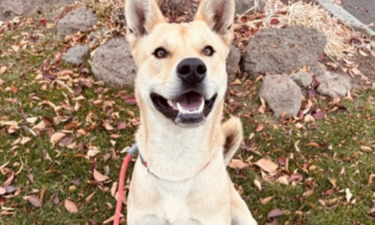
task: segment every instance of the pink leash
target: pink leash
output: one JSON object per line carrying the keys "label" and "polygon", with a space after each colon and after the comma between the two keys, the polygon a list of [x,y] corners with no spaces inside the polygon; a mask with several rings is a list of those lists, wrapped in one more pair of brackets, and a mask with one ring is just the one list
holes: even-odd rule
{"label": "pink leash", "polygon": [[123,163],[122,163],[119,181],[118,188],[117,201],[116,205],[116,209],[114,217],[114,221],[113,225],[119,225],[121,212],[122,207],[123,195],[124,184],[126,172],[128,165],[132,158],[138,150],[137,144],[134,144],[130,150],[129,149],[128,153],[124,159]]}

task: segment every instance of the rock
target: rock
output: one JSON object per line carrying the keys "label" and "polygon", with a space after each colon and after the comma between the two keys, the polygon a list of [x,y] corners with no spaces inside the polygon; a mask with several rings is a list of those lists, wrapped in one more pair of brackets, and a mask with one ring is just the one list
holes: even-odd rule
{"label": "rock", "polygon": [[235,13],[238,14],[243,14],[249,10],[249,9],[254,7],[255,6],[254,1],[255,0],[236,0],[235,3]]}
{"label": "rock", "polygon": [[329,96],[333,98],[338,97],[342,98],[346,96],[348,92],[352,89],[351,82],[351,78],[346,75],[337,74],[330,72],[326,72],[324,75],[317,77],[317,81],[320,83],[318,89],[317,87],[317,91],[321,94]]}
{"label": "rock", "polygon": [[297,83],[301,88],[308,88],[311,84],[313,81],[313,79],[311,75],[307,72],[298,72],[291,75],[291,79]]}
{"label": "rock", "polygon": [[254,76],[268,72],[268,73],[275,74],[288,73],[294,70],[298,70],[305,66],[311,66],[316,64],[319,55],[323,54],[326,43],[326,36],[313,29],[298,26],[281,29],[273,28],[265,29],[255,34],[253,38],[250,39],[248,45],[245,50],[243,60],[243,64],[244,70],[249,72]]}
{"label": "rock", "polygon": [[[57,0],[0,0],[0,21],[8,21],[13,19],[14,17],[19,16],[27,16],[32,14],[38,11],[40,11],[51,8],[55,8],[70,4],[75,0],[63,0],[65,1]],[[55,11],[54,15],[59,14],[61,13]],[[47,17],[49,20],[48,16]]]}
{"label": "rock", "polygon": [[95,14],[93,13],[85,7],[80,7],[70,12],[58,22],[57,27],[58,37],[61,38],[65,37],[67,35],[76,33],[77,31],[86,32],[94,26],[98,20]]}
{"label": "rock", "polygon": [[230,47],[230,51],[228,56],[226,60],[226,68],[228,76],[228,82],[233,82],[231,81],[235,80],[238,69],[238,67],[241,57],[241,53],[239,49],[234,45],[232,44]]}
{"label": "rock", "polygon": [[310,70],[315,76],[319,76],[324,75],[327,71],[327,69],[325,65],[319,62],[315,63],[317,64],[311,66],[310,69]]}
{"label": "rock", "polygon": [[99,79],[103,80],[108,83],[117,86],[121,86],[128,85],[133,86],[136,75],[137,70],[133,59],[130,51],[130,47],[127,41],[123,38],[112,38],[106,43],[98,48],[95,53],[93,58],[92,67],[95,76]]}
{"label": "rock", "polygon": [[71,64],[77,65],[82,64],[88,56],[89,50],[89,49],[88,45],[76,45],[68,50],[64,55],[62,58],[62,60],[68,63],[73,63]]}
{"label": "rock", "polygon": [[301,90],[297,84],[288,76],[284,75],[274,75],[270,76],[266,76],[264,80],[261,88],[259,93],[259,97],[263,98],[266,102],[269,108],[271,108],[274,113],[274,117],[280,118],[285,112],[285,118],[289,118],[298,114],[301,106],[302,100],[302,95]]}
{"label": "rock", "polygon": [[0,16],[1,19],[0,20],[9,20],[16,16],[21,16],[26,12],[29,7],[30,3],[30,0],[5,0],[0,3],[1,15],[3,16]]}

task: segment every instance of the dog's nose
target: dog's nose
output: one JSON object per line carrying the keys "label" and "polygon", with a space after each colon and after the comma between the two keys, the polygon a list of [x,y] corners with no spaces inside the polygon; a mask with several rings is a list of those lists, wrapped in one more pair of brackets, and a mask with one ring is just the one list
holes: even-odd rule
{"label": "dog's nose", "polygon": [[197,58],[188,58],[183,60],[178,64],[177,69],[177,75],[185,82],[192,84],[200,83],[205,77],[206,75],[207,69],[205,64],[201,59]]}

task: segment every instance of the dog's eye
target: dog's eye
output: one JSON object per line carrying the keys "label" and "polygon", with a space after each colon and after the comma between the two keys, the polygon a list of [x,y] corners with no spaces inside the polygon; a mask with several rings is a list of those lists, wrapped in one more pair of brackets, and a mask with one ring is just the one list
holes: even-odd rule
{"label": "dog's eye", "polygon": [[215,51],[212,46],[206,46],[203,50],[203,54],[206,56],[212,56],[215,52]]}
{"label": "dog's eye", "polygon": [[153,54],[156,58],[160,59],[162,58],[166,58],[168,55],[168,53],[164,48],[160,47],[156,49]]}

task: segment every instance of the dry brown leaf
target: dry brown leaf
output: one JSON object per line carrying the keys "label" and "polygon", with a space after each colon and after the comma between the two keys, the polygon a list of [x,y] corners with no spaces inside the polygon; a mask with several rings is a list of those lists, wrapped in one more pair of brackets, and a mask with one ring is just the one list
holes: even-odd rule
{"label": "dry brown leaf", "polygon": [[6,74],[5,73],[7,69],[7,67],[6,66],[2,66],[0,69],[0,75]]}
{"label": "dry brown leaf", "polygon": [[59,142],[62,138],[66,136],[66,134],[61,132],[56,132],[58,133],[55,133],[51,136],[50,141],[52,144],[55,144]]}
{"label": "dry brown leaf", "polygon": [[254,164],[256,165],[262,169],[263,170],[269,173],[272,173],[276,171],[278,167],[278,165],[271,160],[269,159],[268,159],[263,158],[259,160]]}
{"label": "dry brown leaf", "polygon": [[3,195],[7,193],[7,191],[4,187],[0,187],[0,195]]}
{"label": "dry brown leaf", "polygon": [[79,209],[78,211],[78,208],[75,203],[67,199],[66,199],[64,203],[64,207],[66,208],[68,212],[73,213],[78,213]]}
{"label": "dry brown leaf", "polygon": [[89,203],[95,194],[95,192],[94,192],[91,194],[87,197],[86,196],[85,202],[88,203]]}
{"label": "dry brown leaf", "polygon": [[102,174],[95,169],[94,168],[93,175],[95,179],[96,180],[100,182],[102,182],[109,179],[109,177],[105,175]]}
{"label": "dry brown leaf", "polygon": [[42,202],[40,198],[34,195],[30,196],[25,196],[24,199],[30,202],[33,206],[37,207],[41,207],[42,206]]}
{"label": "dry brown leaf", "polygon": [[346,188],[345,190],[347,203],[348,201],[349,203],[352,197],[354,195],[351,193],[349,188]]}
{"label": "dry brown leaf", "polygon": [[239,170],[249,167],[249,164],[242,161],[243,160],[236,159],[232,159],[230,163],[229,162],[229,167],[233,169],[239,169]]}
{"label": "dry brown leaf", "polygon": [[359,148],[363,151],[368,152],[372,152],[372,149],[368,146],[362,146]]}
{"label": "dry brown leaf", "polygon": [[257,188],[261,191],[262,190],[262,186],[260,181],[256,179],[254,179],[254,183]]}
{"label": "dry brown leaf", "polygon": [[260,200],[261,204],[264,205],[268,204],[274,197],[275,196],[270,196],[268,197],[267,197],[263,199]]}

